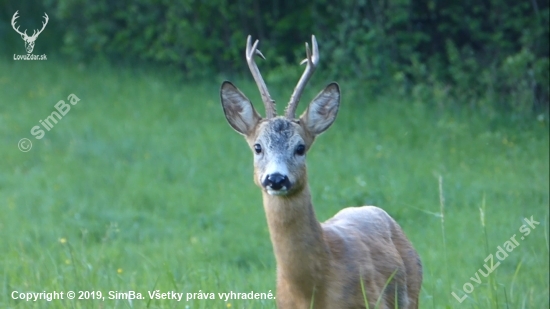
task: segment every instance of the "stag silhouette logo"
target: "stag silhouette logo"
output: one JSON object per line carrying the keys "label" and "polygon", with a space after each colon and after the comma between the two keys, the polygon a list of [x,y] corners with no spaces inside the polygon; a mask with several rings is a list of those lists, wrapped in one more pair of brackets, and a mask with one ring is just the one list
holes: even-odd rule
{"label": "stag silhouette logo", "polygon": [[12,18],[11,24],[14,30],[21,35],[22,38],[25,42],[25,47],[28,54],[31,54],[33,50],[35,45],[35,41],[40,33],[43,31],[48,22],[49,18],[47,14],[45,12],[43,17],[45,20],[45,22],[42,22],[42,29],[40,29],[37,33],[37,30],[33,30],[33,34],[29,37],[26,33],[26,28],[24,32],[19,31],[19,27],[18,25],[16,29],[16,19],[19,18],[18,13],[18,11],[16,11]]}

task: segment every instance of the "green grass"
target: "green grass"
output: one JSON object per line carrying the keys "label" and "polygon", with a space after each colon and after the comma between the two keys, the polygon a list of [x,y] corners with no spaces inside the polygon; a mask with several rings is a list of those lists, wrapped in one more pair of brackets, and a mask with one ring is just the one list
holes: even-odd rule
{"label": "green grass", "polygon": [[[0,304],[1,308],[209,308],[275,308],[272,300],[186,300],[186,293],[249,292],[275,292],[275,264],[258,188],[252,182],[252,156],[243,139],[227,125],[217,96],[221,78],[201,83],[188,83],[158,72],[75,65],[51,61],[0,61]],[[319,139],[308,156],[309,175],[318,219],[324,221],[345,206],[375,204],[385,209],[398,221],[420,254],[425,269],[420,308],[543,308],[549,305],[548,207],[549,203],[549,139],[547,121],[511,121],[506,116],[487,119],[472,112],[435,110],[417,102],[389,97],[375,100],[363,97],[354,84],[342,82],[343,98],[337,122]],[[105,297],[109,291],[142,293],[147,300],[68,300],[28,302],[11,299],[11,292],[101,291]],[[42,139],[35,139],[29,131],[54,111],[54,104],[73,93],[81,99]],[[516,233],[520,243],[488,278],[480,276],[481,284],[471,281],[489,253],[493,253]],[[183,301],[148,299],[147,291],[184,292]],[[519,240],[522,219],[532,217],[541,223],[523,240]],[[250,77],[236,84],[256,103],[261,102]],[[284,103],[292,87],[273,87],[272,96]],[[465,295],[461,288],[469,281],[475,290],[461,304],[450,294]],[[34,144],[29,152],[18,151],[19,139],[28,138]],[[306,103],[323,85],[314,83],[303,97]],[[484,226],[480,217],[480,208],[484,209]]]}

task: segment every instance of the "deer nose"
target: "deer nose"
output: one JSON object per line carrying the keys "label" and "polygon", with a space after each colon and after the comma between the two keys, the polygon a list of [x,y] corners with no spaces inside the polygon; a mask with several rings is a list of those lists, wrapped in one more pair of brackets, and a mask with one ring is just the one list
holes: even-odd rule
{"label": "deer nose", "polygon": [[274,174],[270,174],[264,179],[263,183],[262,183],[264,187],[267,187],[273,190],[281,190],[282,188],[289,189],[290,185],[290,182],[287,176],[279,173],[272,173]]}

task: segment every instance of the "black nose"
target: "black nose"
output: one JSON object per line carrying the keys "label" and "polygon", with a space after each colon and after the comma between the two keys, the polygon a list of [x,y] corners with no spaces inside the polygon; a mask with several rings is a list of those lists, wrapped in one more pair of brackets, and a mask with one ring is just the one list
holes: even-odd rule
{"label": "black nose", "polygon": [[274,190],[279,190],[285,186],[287,190],[290,186],[290,182],[287,176],[278,173],[274,173],[267,176],[263,182],[263,187],[268,187]]}

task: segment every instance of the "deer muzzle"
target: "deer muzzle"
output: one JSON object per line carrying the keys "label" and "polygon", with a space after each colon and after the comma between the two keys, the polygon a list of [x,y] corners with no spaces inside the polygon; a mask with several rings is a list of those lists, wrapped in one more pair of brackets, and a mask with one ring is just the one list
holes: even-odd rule
{"label": "deer muzzle", "polygon": [[291,183],[288,177],[279,173],[273,173],[267,175],[262,182],[262,185],[267,191],[270,195],[286,195],[288,191],[289,191],[291,187]]}

